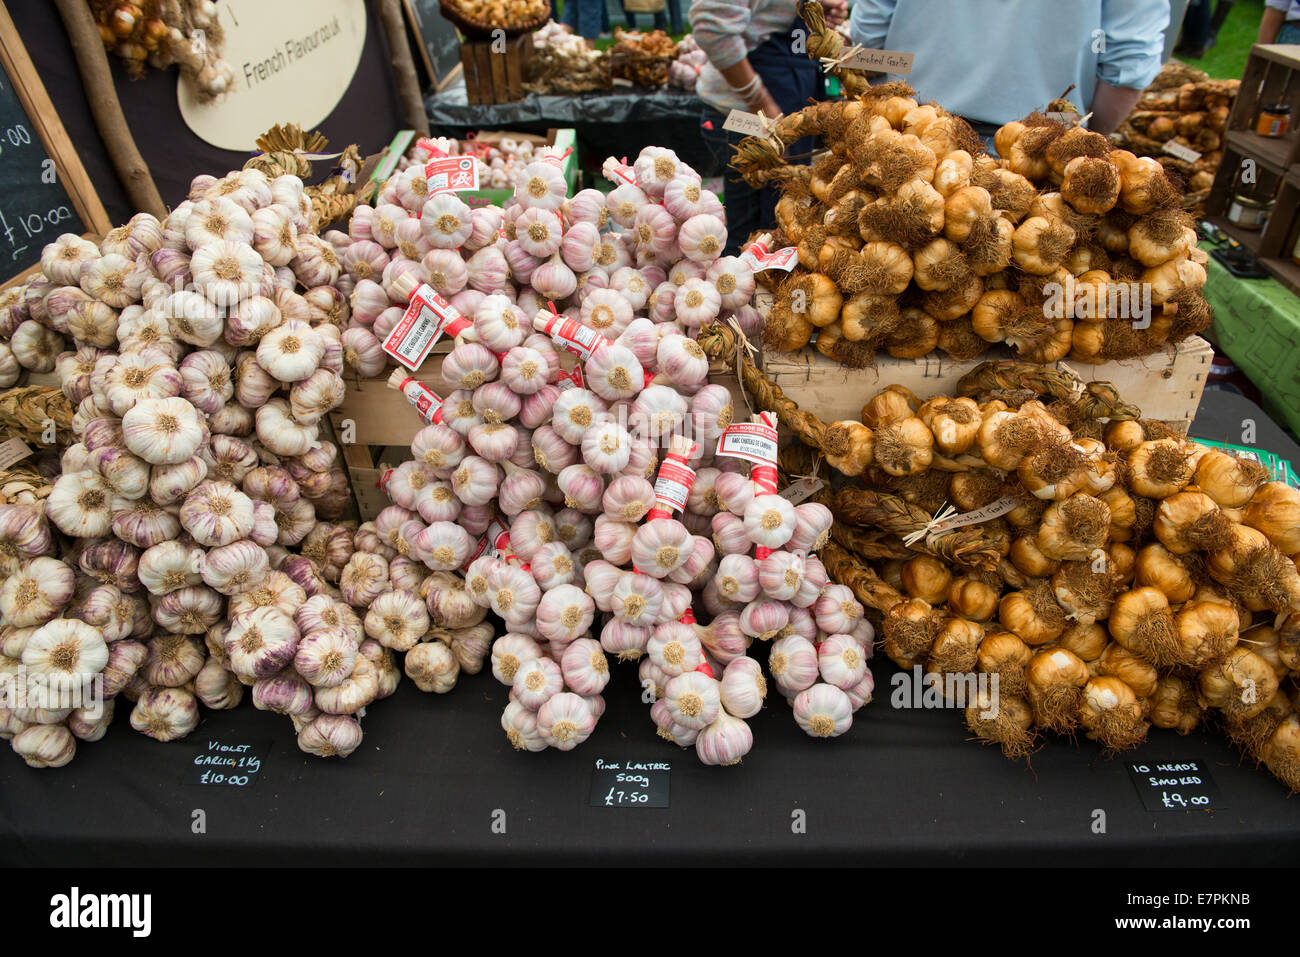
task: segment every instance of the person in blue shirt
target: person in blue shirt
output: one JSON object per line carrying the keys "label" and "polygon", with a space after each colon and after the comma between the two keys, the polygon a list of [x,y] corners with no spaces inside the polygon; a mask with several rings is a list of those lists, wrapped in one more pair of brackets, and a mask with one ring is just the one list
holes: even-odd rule
{"label": "person in blue shirt", "polygon": [[869,48],[914,53],[912,74],[887,78],[911,83],[921,102],[934,100],[949,111],[965,117],[986,137],[1000,125],[1042,108],[1073,85],[1069,99],[1091,116],[1088,129],[1109,134],[1124,120],[1161,67],[1165,32],[1170,22],[1170,0],[866,0],[854,0],[850,19],[852,41]]}

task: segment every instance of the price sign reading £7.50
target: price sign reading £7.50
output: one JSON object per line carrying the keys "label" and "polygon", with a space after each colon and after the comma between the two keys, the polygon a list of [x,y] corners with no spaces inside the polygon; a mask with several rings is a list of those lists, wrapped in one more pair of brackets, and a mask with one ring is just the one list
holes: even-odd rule
{"label": "price sign reading \u00a37.50", "polygon": [[665,808],[669,806],[669,777],[671,766],[669,762],[629,761],[612,761],[596,758],[590,796],[590,806],[611,807]]}

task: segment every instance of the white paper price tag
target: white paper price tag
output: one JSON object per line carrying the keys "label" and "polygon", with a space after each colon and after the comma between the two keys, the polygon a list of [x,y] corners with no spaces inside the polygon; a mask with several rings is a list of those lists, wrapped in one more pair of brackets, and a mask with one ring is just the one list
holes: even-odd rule
{"label": "white paper price tag", "polygon": [[0,468],[7,468],[32,454],[32,450],[19,438],[15,437],[5,442],[0,444]]}
{"label": "white paper price tag", "polygon": [[824,487],[824,483],[819,479],[800,478],[778,493],[793,505],[798,505],[810,497]]}
{"label": "white paper price tag", "polygon": [[768,132],[764,124],[764,118],[757,114],[745,112],[734,108],[729,113],[723,125],[724,130],[735,132],[750,136],[767,136]]}
{"label": "white paper price tag", "polygon": [[844,66],[852,69],[903,75],[911,74],[913,68],[914,54],[896,51],[867,49],[859,51],[844,61]]}
{"label": "white paper price tag", "polygon": [[1163,152],[1183,161],[1189,163],[1194,163],[1198,161],[1202,158],[1202,154],[1194,149],[1174,141],[1168,141],[1162,146]]}

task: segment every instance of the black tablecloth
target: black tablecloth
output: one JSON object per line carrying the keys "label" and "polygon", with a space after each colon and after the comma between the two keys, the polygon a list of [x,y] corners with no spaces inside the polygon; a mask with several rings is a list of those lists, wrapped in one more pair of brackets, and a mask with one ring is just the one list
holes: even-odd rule
{"label": "black tablecloth", "polygon": [[[160,744],[130,731],[124,709],[104,741],[81,745],[73,763],[61,770],[30,770],[11,754],[0,754],[0,862],[10,864],[301,864],[763,862],[899,865],[972,864],[1074,865],[1104,863],[1176,865],[1291,864],[1300,858],[1300,807],[1270,775],[1243,762],[1221,735],[1203,730],[1186,737],[1154,728],[1142,749],[1108,760],[1093,743],[1052,740],[1028,762],[1010,763],[995,749],[972,743],[955,711],[897,709],[890,705],[892,665],[876,657],[877,700],[859,712],[851,731],[836,740],[809,740],[775,691],[752,725],[756,747],[738,768],[704,768],[693,754],[656,738],[631,665],[618,665],[606,698],[610,706],[592,738],[573,752],[515,753],[498,724],[507,693],[487,672],[463,679],[449,696],[422,695],[409,682],[368,711],[363,746],[346,760],[319,760],[298,752],[288,719],[255,711],[247,702],[234,712],[206,712],[198,729],[183,742]],[[1222,806],[1212,811],[1147,812],[1126,770],[1126,760],[1203,763],[1219,788]],[[590,807],[592,769],[597,760],[672,761],[670,806],[663,809]],[[182,784],[210,739],[272,738],[257,783],[240,789]],[[1242,397],[1208,392],[1195,431],[1211,439],[1236,416],[1257,415],[1263,445],[1267,418]],[[193,833],[196,809],[204,811],[205,833]],[[796,834],[796,811],[802,811],[806,829]]]}

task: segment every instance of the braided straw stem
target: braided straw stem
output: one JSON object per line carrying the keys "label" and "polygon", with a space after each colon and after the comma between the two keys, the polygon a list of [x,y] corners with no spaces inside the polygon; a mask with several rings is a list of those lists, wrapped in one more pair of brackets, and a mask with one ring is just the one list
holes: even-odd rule
{"label": "braided straw stem", "polygon": [[[831,507],[837,518],[852,525],[876,527],[901,537],[925,530],[934,517],[924,509],[909,503],[897,496],[871,489],[845,487],[834,496]],[[966,526],[938,536],[931,545],[922,538],[910,547],[912,551],[936,556],[956,565],[993,570],[997,568],[1003,556],[1003,542],[1001,537],[980,526]]]}
{"label": "braided straw stem", "polygon": [[831,539],[845,549],[861,559],[872,560],[907,559],[916,554],[898,538],[887,534],[853,527],[837,522],[831,528]]}
{"label": "braided straw stem", "polygon": [[54,421],[57,435],[55,444],[62,446],[70,445],[75,439],[72,434],[72,421],[74,410],[71,403],[61,390],[46,386],[30,386],[0,392],[0,435],[7,433],[18,437],[30,445],[50,445],[44,439],[47,422]]}
{"label": "braided straw stem", "polygon": [[867,606],[887,615],[894,606],[905,600],[904,596],[879,578],[874,572],[833,541],[824,544],[819,556],[830,578],[850,588],[857,599]]}
{"label": "braided straw stem", "polygon": [[[823,449],[827,425],[815,415],[800,409],[797,404],[785,396],[782,390],[759,370],[745,350],[739,358],[742,384],[761,408],[774,412],[782,423],[804,442],[816,449]],[[736,361],[737,341],[735,331],[716,323],[702,328],[697,341],[710,360],[720,360],[730,365]]]}
{"label": "braided straw stem", "polygon": [[[808,0],[799,6],[798,12],[811,32],[807,42],[808,56],[814,60],[837,59],[844,53],[844,39],[827,25],[822,5],[814,0]],[[839,65],[832,68],[829,73],[839,79],[846,94],[852,96],[866,92],[871,85],[863,72]]]}

